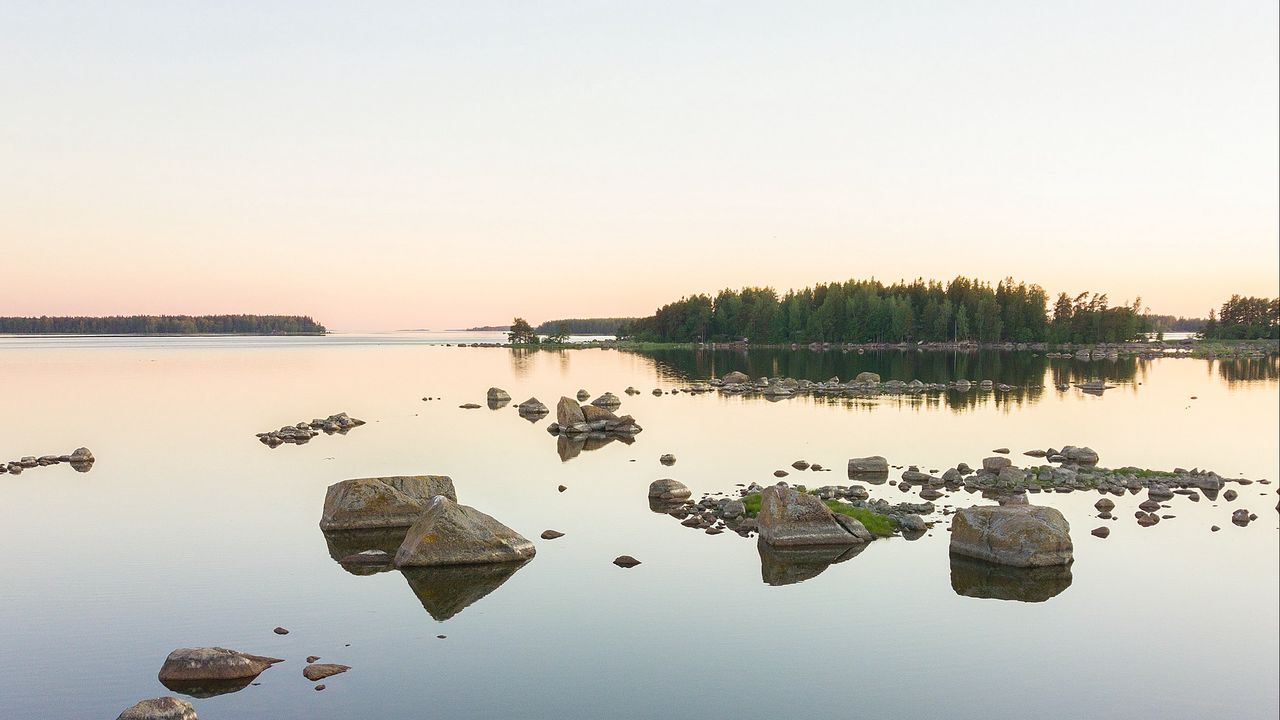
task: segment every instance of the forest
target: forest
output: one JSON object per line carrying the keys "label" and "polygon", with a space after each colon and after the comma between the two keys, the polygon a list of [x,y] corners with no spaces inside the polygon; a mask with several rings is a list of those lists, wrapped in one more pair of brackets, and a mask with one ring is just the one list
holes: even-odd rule
{"label": "forest", "polygon": [[749,341],[759,343],[954,341],[1015,342],[1118,342],[1138,338],[1149,328],[1139,301],[1112,306],[1106,294],[1084,292],[1074,296],[1060,294],[1050,306],[1048,294],[1040,287],[1008,278],[992,286],[989,282],[959,277],[947,283],[920,279],[886,285],[874,279],[821,284],[780,295],[772,288],[751,287],[690,296],[658,308],[654,315],[628,323],[619,329],[619,336],[645,342]]}
{"label": "forest", "polygon": [[1212,310],[1200,333],[1206,338],[1229,340],[1280,339],[1280,298],[1243,297],[1239,295],[1233,295],[1216,313]]}
{"label": "forest", "polygon": [[326,328],[308,316],[257,315],[210,315],[198,316],[176,315],[136,315],[95,317],[84,316],[62,317],[0,317],[0,334],[80,334],[133,335],[243,334],[262,335],[325,334]]}
{"label": "forest", "polygon": [[535,329],[538,334],[548,335],[564,330],[573,335],[616,335],[619,329],[626,324],[634,322],[637,318],[575,318],[573,319],[549,320],[538,325]]}

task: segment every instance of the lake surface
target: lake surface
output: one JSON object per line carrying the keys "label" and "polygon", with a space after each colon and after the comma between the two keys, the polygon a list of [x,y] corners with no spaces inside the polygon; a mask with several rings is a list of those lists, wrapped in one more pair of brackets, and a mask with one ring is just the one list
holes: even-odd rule
{"label": "lake surface", "polygon": [[[1141,529],[1132,514],[1146,493],[1116,499],[1115,522],[1098,520],[1091,492],[1031,496],[1062,511],[1071,523],[1076,556],[1068,577],[1008,577],[950,561],[944,521],[919,540],[881,539],[837,565],[760,555],[755,539],[701,533],[649,508],[644,495],[652,479],[675,477],[699,494],[773,482],[772,472],[802,458],[835,469],[830,473],[792,473],[795,483],[844,484],[847,458],[875,454],[926,470],[977,463],[1004,445],[1017,465],[1039,464],[1020,451],[1069,444],[1093,446],[1105,467],[1212,468],[1225,477],[1280,478],[1280,368],[1276,360],[1125,359],[1092,363],[1012,353],[903,353],[526,351],[442,346],[452,334],[397,333],[299,338],[0,338],[0,382],[5,412],[0,458],[66,453],[87,445],[98,459],[89,473],[62,464],[0,477],[0,629],[0,718],[110,718],[140,699],[170,694],[155,677],[166,655],[176,647],[215,645],[287,659],[241,691],[193,701],[202,720],[258,718],[665,718],[808,717],[1275,718],[1280,710],[1280,581],[1275,484],[1240,485],[1236,502],[1175,499],[1161,524]],[[537,557],[512,572],[444,576],[418,573],[350,574],[334,560],[346,550],[317,527],[326,488],[343,478],[447,473],[464,502],[535,540]],[[736,370],[819,380],[872,369],[888,380],[990,379],[1016,386],[1014,392],[848,400],[648,394]],[[543,422],[527,423],[512,408],[461,410],[493,385],[549,404],[580,389],[615,392],[644,429],[632,445],[616,442],[563,459]],[[341,411],[369,422],[347,433],[270,449],[253,434]],[[318,692],[300,674],[308,654],[353,667]],[[1118,386],[1099,397],[1053,386],[1096,377]],[[959,491],[937,502],[961,507],[990,501]],[[1260,519],[1242,529],[1229,521],[1238,506],[1255,511]],[[873,498],[910,499],[892,483],[870,487]],[[643,561],[628,571],[610,563],[623,553]],[[567,533],[555,542],[535,539],[545,528]],[[1113,530],[1105,541],[1088,533],[1103,523]],[[679,459],[668,469],[657,462],[668,451]]]}

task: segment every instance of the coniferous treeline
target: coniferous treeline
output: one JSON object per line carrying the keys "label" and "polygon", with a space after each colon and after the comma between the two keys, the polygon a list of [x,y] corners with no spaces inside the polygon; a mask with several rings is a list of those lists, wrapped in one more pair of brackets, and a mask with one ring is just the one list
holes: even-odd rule
{"label": "coniferous treeline", "polygon": [[1216,339],[1280,339],[1280,298],[1243,297],[1234,294],[1227,302],[1223,304],[1217,314],[1212,310],[1201,332],[1205,338]]}
{"label": "coniferous treeline", "polygon": [[725,289],[713,297],[701,293],[660,307],[653,316],[638,319],[620,329],[619,335],[641,341],[662,342],[732,341],[744,338],[756,343],[952,341],[1013,342],[1118,342],[1136,338],[1146,330],[1139,299],[1129,305],[1111,306],[1105,294],[1059,295],[1050,311],[1047,294],[1040,286],[1007,279],[995,285],[959,276],[945,285],[937,281],[900,282],[887,286],[877,280],[852,280],[842,283],[821,284],[779,296],[774,289],[753,287],[737,291]]}
{"label": "coniferous treeline", "polygon": [[273,335],[296,334],[324,334],[326,328],[308,316],[255,315],[209,315],[205,316],[165,315],[158,316],[137,315],[94,317],[85,316],[63,317],[0,317],[0,334],[103,334],[136,335],[239,334]]}
{"label": "coniferous treeline", "polygon": [[1203,318],[1192,318],[1170,315],[1146,315],[1152,332],[1200,332],[1207,321]]}
{"label": "coniferous treeline", "polygon": [[552,334],[563,328],[570,334],[579,335],[616,335],[620,327],[637,319],[635,318],[577,318],[573,319],[550,320],[542,323],[535,328],[536,332],[543,334]]}

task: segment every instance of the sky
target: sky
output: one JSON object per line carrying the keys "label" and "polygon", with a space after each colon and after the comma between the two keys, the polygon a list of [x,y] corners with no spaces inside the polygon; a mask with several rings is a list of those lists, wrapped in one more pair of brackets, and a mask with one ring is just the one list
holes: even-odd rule
{"label": "sky", "polygon": [[1115,303],[1139,297],[1152,312],[1202,316],[1233,294],[1280,295],[1280,12],[1274,0],[1051,2],[788,1],[404,2],[121,1],[112,3],[5,0],[0,15],[0,315],[271,313],[309,314],[334,330],[441,329],[567,317],[644,315],[684,295],[742,286],[798,287],[851,278],[1018,278],[1056,292],[1105,291]]}

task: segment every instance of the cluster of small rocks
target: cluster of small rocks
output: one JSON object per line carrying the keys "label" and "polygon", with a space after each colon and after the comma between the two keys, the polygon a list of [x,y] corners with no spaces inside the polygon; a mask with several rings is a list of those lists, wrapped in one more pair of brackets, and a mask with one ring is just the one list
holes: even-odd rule
{"label": "cluster of small rocks", "polygon": [[330,435],[335,433],[344,434],[352,428],[365,424],[365,421],[350,417],[344,411],[321,419],[314,419],[309,422],[300,422],[295,425],[281,427],[279,430],[255,434],[263,444],[273,448],[283,444],[304,444],[322,432]]}
{"label": "cluster of small rocks", "polygon": [[25,469],[68,463],[78,472],[86,472],[91,469],[95,459],[93,455],[87,448],[81,447],[67,455],[25,456],[19,459],[5,463],[0,463],[0,474],[21,474]]}
{"label": "cluster of small rocks", "polygon": [[[685,393],[694,394],[715,391],[735,395],[758,395],[771,400],[778,400],[796,396],[871,397],[882,395],[919,394],[953,392],[965,393],[979,391],[1013,392],[1020,389],[1014,386],[989,380],[960,379],[943,383],[928,383],[915,379],[909,381],[895,380],[882,381],[878,374],[864,371],[845,383],[837,376],[821,382],[784,377],[752,379],[743,372],[733,371],[718,379],[713,379],[706,383],[696,383],[682,389]],[[661,394],[661,390],[655,390],[654,395]]]}
{"label": "cluster of small rocks", "polygon": [[[611,393],[604,393],[588,404],[582,405],[570,397],[561,397],[557,405],[557,419],[548,425],[547,431],[554,435],[619,435],[632,436],[643,430],[630,415],[617,416],[613,411],[621,405],[621,400]],[[578,395],[580,400],[590,396],[581,390]]]}
{"label": "cluster of small rocks", "polygon": [[[755,483],[738,488],[735,496],[721,492],[705,494],[696,502],[690,499],[692,492],[678,480],[662,479],[653,482],[649,489],[649,503],[652,511],[669,515],[681,521],[681,525],[713,535],[731,531],[743,537],[752,537],[759,529],[757,518],[749,515],[742,498],[763,493],[766,487]],[[837,499],[895,520],[899,531],[909,539],[918,538],[929,526],[921,516],[933,513],[936,507],[931,503],[890,503],[884,499],[870,500],[866,487],[854,486],[825,486],[810,490],[794,485],[795,489],[824,501]],[[780,481],[775,487],[792,487]]]}

